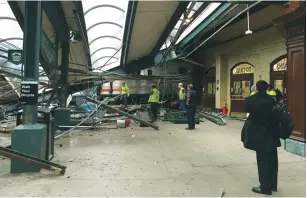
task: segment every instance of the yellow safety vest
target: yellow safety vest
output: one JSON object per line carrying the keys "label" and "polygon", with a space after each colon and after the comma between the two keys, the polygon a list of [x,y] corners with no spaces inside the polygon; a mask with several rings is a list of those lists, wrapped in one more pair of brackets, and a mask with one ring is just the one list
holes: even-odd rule
{"label": "yellow safety vest", "polygon": [[129,92],[129,88],[126,84],[125,86],[122,86],[121,90],[121,94],[128,94]]}
{"label": "yellow safety vest", "polygon": [[250,96],[251,96],[257,93],[255,91],[251,93]]}
{"label": "yellow safety vest", "polygon": [[267,94],[271,96],[276,96],[276,94],[275,90],[269,90],[271,91],[267,91]]}
{"label": "yellow safety vest", "polygon": [[155,88],[152,90],[153,92],[150,96],[148,102],[151,103],[158,103],[159,101],[160,92]]}
{"label": "yellow safety vest", "polygon": [[184,100],[185,99],[185,95],[187,95],[183,92],[184,88],[180,88],[179,95],[179,100]]}

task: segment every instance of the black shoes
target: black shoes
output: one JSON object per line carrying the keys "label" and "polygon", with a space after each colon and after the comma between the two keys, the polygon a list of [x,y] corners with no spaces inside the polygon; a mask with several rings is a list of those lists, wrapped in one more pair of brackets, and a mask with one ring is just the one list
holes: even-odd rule
{"label": "black shoes", "polygon": [[252,191],[259,194],[270,195],[272,195],[272,190],[268,190],[262,189],[259,187],[254,187],[253,186]]}
{"label": "black shoes", "polygon": [[190,127],[186,128],[186,130],[194,130],[196,128],[188,128]]}

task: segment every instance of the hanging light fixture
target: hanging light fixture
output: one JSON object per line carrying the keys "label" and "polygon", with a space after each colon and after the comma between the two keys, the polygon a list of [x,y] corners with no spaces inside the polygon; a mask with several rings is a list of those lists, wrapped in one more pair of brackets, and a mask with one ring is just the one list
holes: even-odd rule
{"label": "hanging light fixture", "polygon": [[[249,8],[247,11],[247,31],[244,33],[247,35],[251,35],[253,33],[250,29],[250,25],[249,14]],[[248,5],[247,6],[248,8]]]}

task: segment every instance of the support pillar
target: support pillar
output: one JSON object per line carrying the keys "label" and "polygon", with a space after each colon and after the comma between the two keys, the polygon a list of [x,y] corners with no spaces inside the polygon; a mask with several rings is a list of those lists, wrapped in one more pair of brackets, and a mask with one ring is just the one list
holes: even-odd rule
{"label": "support pillar", "polygon": [[67,38],[62,41],[61,44],[61,69],[60,88],[61,86],[59,102],[60,100],[60,108],[58,108],[55,112],[55,121],[57,125],[64,126],[69,126],[71,122],[71,112],[69,108],[67,108],[67,101],[69,85],[68,80],[68,76],[69,58],[70,46],[69,37],[67,34]]}
{"label": "support pillar", "polygon": [[227,107],[229,110],[229,102],[227,93],[228,75],[228,60],[227,56],[223,55],[224,56],[220,55],[216,56],[216,87],[215,108],[221,110],[224,104],[225,102]]}
{"label": "support pillar", "polygon": [[[21,102],[23,105],[23,124],[18,126],[13,130],[11,144],[12,149],[24,153],[40,158],[45,159],[46,149],[46,135],[47,127],[43,124],[37,124],[38,97],[38,85],[39,63],[40,46],[41,42],[42,20],[42,16],[41,1],[25,1],[25,15],[24,22],[25,26],[24,31],[24,52],[23,56],[24,66],[24,80],[21,84]],[[11,172],[14,173],[37,172],[41,169],[15,160],[11,160]]]}
{"label": "support pillar", "polygon": [[192,80],[193,88],[196,92],[197,94],[197,104],[200,104],[202,92],[202,85],[204,70],[204,68],[199,66],[194,66],[193,71],[193,76]]}

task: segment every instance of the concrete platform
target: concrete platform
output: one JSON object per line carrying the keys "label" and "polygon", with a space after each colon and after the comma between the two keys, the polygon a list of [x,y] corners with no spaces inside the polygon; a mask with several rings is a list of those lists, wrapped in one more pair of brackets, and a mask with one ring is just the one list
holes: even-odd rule
{"label": "concrete platform", "polygon": [[[102,131],[84,132],[72,135],[71,137],[58,140],[56,144],[63,144],[63,147],[56,146],[56,156],[55,161],[67,166],[67,172],[65,176],[56,176],[52,173],[45,171],[38,173],[9,175],[9,159],[0,160],[0,196],[78,196],[121,197],[133,196],[137,197],[166,196],[190,196],[215,197],[219,196],[219,188],[225,188],[225,197],[255,197],[260,195],[252,193],[250,188],[258,184],[256,158],[255,153],[244,149],[240,141],[240,133],[243,122],[239,121],[231,121],[225,126],[219,126],[207,121],[198,125],[196,131],[184,131],[185,125],[178,125],[166,123],[159,123],[160,127],[159,131],[149,128],[132,127],[125,129]],[[279,152],[280,168],[278,192],[273,194],[274,197],[306,197],[306,191],[306,168],[305,158],[290,153],[280,148]]]}

